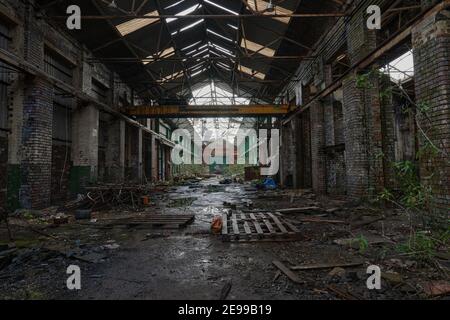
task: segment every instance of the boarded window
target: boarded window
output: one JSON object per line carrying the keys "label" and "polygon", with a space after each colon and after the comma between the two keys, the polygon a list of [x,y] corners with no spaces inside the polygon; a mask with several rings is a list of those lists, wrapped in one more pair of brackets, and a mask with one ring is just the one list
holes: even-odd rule
{"label": "boarded window", "polygon": [[56,53],[46,48],[44,56],[44,71],[50,75],[66,83],[71,84],[73,83],[73,70],[74,68],[72,64],[71,64],[62,57]]}

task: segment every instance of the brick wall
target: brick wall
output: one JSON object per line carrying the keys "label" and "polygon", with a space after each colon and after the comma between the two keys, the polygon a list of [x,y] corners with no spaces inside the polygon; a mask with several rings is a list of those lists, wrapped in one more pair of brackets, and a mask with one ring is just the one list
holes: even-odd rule
{"label": "brick wall", "polygon": [[[430,17],[418,25],[413,31],[413,37],[414,59],[416,79],[416,102],[429,105],[430,109],[427,113],[430,121],[423,116],[419,118],[422,129],[426,131],[433,143],[445,152],[447,156],[442,154],[431,160],[424,158],[421,162],[421,177],[424,183],[432,187],[434,196],[434,211],[445,214],[447,218],[450,206],[450,165],[448,159],[450,152],[450,29],[450,10],[446,10]],[[425,145],[426,139],[419,134],[421,146]]]}
{"label": "brick wall", "polygon": [[324,110],[321,102],[315,100],[310,107],[311,139],[312,175],[312,186],[314,191],[318,193],[326,193],[326,169],[325,164],[326,160],[325,151],[325,138],[324,115]]}
{"label": "brick wall", "polygon": [[345,151],[345,143],[343,137],[343,123],[342,104],[329,98],[324,100],[324,132],[325,136],[326,186],[326,193],[331,194],[342,195],[346,193],[346,171],[344,151]]}
{"label": "brick wall", "polygon": [[311,132],[310,111],[308,110],[301,115],[300,121],[302,129],[302,138],[301,142],[302,148],[302,160],[303,180],[301,185],[305,188],[312,188],[312,170],[311,147]]}
{"label": "brick wall", "polygon": [[284,186],[289,187],[294,187],[294,168],[296,160],[296,142],[294,138],[293,124],[292,122],[282,128],[281,137],[282,142],[280,164],[282,168],[281,173],[281,182]]}
{"label": "brick wall", "polygon": [[8,141],[6,135],[6,134],[0,132],[0,205],[1,209],[6,207],[7,199],[7,173],[8,151]]}
{"label": "brick wall", "polygon": [[51,85],[45,81],[36,78],[29,81],[26,86],[24,96],[23,117],[22,140],[22,164],[21,168],[22,184],[20,190],[20,197],[21,205],[26,208],[41,208],[50,204],[51,192],[51,170],[52,148],[52,127],[53,105],[53,89]]}
{"label": "brick wall", "polygon": [[108,123],[108,127],[107,134],[105,144],[106,144],[105,149],[106,154],[105,161],[105,181],[110,182],[116,182],[123,181],[124,179],[125,160],[124,158],[125,154],[124,150],[125,142],[125,122],[118,120],[112,120]]}
{"label": "brick wall", "polygon": [[69,195],[69,183],[70,171],[72,166],[71,157],[71,145],[54,142],[52,146],[52,156],[51,179],[51,200],[52,204],[59,203],[66,201]]}

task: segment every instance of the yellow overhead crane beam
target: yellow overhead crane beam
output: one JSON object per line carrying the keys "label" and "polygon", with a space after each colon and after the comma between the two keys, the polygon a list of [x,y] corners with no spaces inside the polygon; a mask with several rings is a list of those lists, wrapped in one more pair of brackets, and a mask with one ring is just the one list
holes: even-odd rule
{"label": "yellow overhead crane beam", "polygon": [[290,105],[252,105],[172,105],[150,106],[138,106],[127,108],[124,112],[131,116],[146,118],[192,118],[215,117],[253,117],[268,116],[279,117],[284,116],[290,112]]}

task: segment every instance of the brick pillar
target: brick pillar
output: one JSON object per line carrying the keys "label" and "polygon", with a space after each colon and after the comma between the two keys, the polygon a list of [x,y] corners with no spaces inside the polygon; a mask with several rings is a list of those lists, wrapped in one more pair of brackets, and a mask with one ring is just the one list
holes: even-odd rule
{"label": "brick pillar", "polygon": [[22,141],[21,178],[21,184],[19,193],[20,203],[23,208],[43,208],[50,205],[51,195],[51,171],[52,149],[52,131],[53,109],[53,88],[50,83],[38,78],[28,79],[24,91]]}
{"label": "brick pillar", "polygon": [[144,181],[143,180],[143,130],[140,128],[138,128],[138,165],[139,163],[138,172],[138,177],[140,182]]}
{"label": "brick pillar", "polygon": [[333,146],[336,144],[335,141],[335,134],[334,113],[334,107],[332,98],[328,97],[329,98],[324,99],[323,103],[324,115],[324,123],[325,145],[327,146]]}
{"label": "brick pillar", "polygon": [[314,192],[323,194],[326,193],[326,179],[325,156],[324,150],[325,144],[324,115],[323,107],[321,102],[316,100],[312,102],[310,109],[311,135],[312,180],[312,187]]}
{"label": "brick pillar", "polygon": [[20,208],[20,197],[19,199],[21,183],[21,155],[22,141],[23,119],[24,93],[24,88],[25,84],[23,75],[16,75],[9,88],[8,95],[10,111],[10,118],[11,134],[9,135],[8,146],[8,158],[7,181],[7,208],[10,212]]}
{"label": "brick pillar", "polygon": [[[377,75],[369,76],[363,81],[356,81],[361,75],[354,73],[343,80],[343,98],[344,132],[346,148],[345,155],[346,162],[347,192],[350,197],[358,198],[373,195],[382,190],[384,183],[382,152],[383,148],[382,125],[379,80]],[[366,28],[363,10],[361,13],[352,17],[347,26],[347,41],[351,63],[355,64],[376,48],[376,32]]]}
{"label": "brick pillar", "polygon": [[155,182],[159,180],[159,176],[158,174],[159,170],[159,166],[158,155],[159,151],[158,142],[155,135],[151,135],[151,146],[152,150],[151,155],[151,167],[152,177],[152,181]]}
{"label": "brick pillar", "polygon": [[119,183],[124,181],[125,175],[125,121],[118,119],[113,119],[108,125],[106,140],[105,161],[105,171],[106,181],[113,183]]}
{"label": "brick pillar", "polygon": [[357,75],[353,75],[344,80],[343,85],[343,90],[344,98],[343,102],[344,124],[344,132],[346,147],[345,155],[346,161],[347,189],[349,196],[357,198],[375,194],[380,191],[384,185],[383,160],[383,146],[381,108],[379,94],[378,80],[375,76],[369,80],[368,87],[363,88],[358,87],[356,79]]}
{"label": "brick pillar", "polygon": [[[302,133],[301,118],[297,117],[292,120],[293,139],[293,143],[295,150],[293,157],[294,164],[293,171],[293,185],[294,189],[298,189],[302,187],[304,178],[303,173],[302,166],[303,154]],[[282,154],[279,155],[282,157]]]}
{"label": "brick pillar", "polygon": [[84,191],[82,190],[91,183],[97,182],[98,176],[98,165],[99,127],[99,113],[98,109],[91,105],[83,106],[84,105],[78,107],[73,113],[72,128],[72,138],[73,142],[72,147],[72,155],[73,165],[71,169],[70,180],[70,191],[73,196]]}
{"label": "brick pillar", "polygon": [[296,145],[294,135],[294,122],[292,121],[286,125],[282,127],[281,133],[281,137],[280,164],[280,183],[284,186],[290,187],[294,187],[296,158]]}
{"label": "brick pillar", "polygon": [[[433,209],[437,213],[441,213],[448,218],[450,203],[450,168],[448,157],[450,153],[450,28],[450,7],[420,22],[413,30],[413,46],[415,70],[416,100],[419,104],[427,105],[429,109],[426,113],[431,121],[422,116],[419,120],[421,128],[426,131],[433,144],[443,150],[447,155],[439,154],[436,158],[423,157],[420,164],[421,178],[424,184],[432,187],[434,199]],[[427,141],[419,132],[420,145],[424,146]]]}

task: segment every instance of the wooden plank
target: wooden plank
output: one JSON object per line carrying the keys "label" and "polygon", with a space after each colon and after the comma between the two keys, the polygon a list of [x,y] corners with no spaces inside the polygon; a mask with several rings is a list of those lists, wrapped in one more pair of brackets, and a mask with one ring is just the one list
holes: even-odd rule
{"label": "wooden plank", "polygon": [[245,214],[241,214],[241,217],[244,222],[244,227],[245,231],[247,234],[251,234],[252,233],[250,228],[247,222],[246,220],[245,222],[246,217]]}
{"label": "wooden plank", "polygon": [[264,223],[268,229],[270,234],[272,235],[276,234],[276,232],[266,216],[264,214],[260,213],[261,217],[262,218]]}
{"label": "wooden plank", "polygon": [[278,212],[284,214],[299,214],[311,212],[317,212],[322,210],[318,207],[314,206],[313,207],[309,207],[293,208],[282,209],[276,210]]}
{"label": "wooden plank", "polygon": [[352,267],[359,266],[363,264],[363,262],[354,262],[352,263],[339,263],[319,264],[303,265],[290,267],[291,270],[309,270],[328,269],[338,267],[344,268],[347,267]]}
{"label": "wooden plank", "polygon": [[294,273],[281,262],[276,260],[277,261],[273,261],[273,264],[281,271],[292,281],[295,283],[301,284],[303,283],[298,276]]}
{"label": "wooden plank", "polygon": [[316,218],[313,217],[309,218],[303,218],[302,217],[301,222],[312,223],[316,223],[333,224],[346,224],[346,222],[341,220],[331,220]]}
{"label": "wooden plank", "polygon": [[236,218],[236,214],[233,214],[232,217],[232,222],[233,232],[235,235],[239,235],[239,229],[238,224]]}
{"label": "wooden plank", "polygon": [[282,223],[274,214],[271,213],[267,214],[272,218],[275,223],[281,231],[283,233],[287,234],[289,233],[287,229],[286,229]]}
{"label": "wooden plank", "polygon": [[285,220],[284,219],[284,224],[290,228],[294,233],[300,233],[300,232],[294,225],[289,222]]}
{"label": "wooden plank", "polygon": [[259,222],[255,216],[254,213],[251,213],[250,216],[253,220],[253,223],[258,234],[258,235],[262,235],[264,233],[259,223]]}
{"label": "wooden plank", "polygon": [[223,213],[222,216],[222,235],[228,235],[228,215],[225,213]]}

